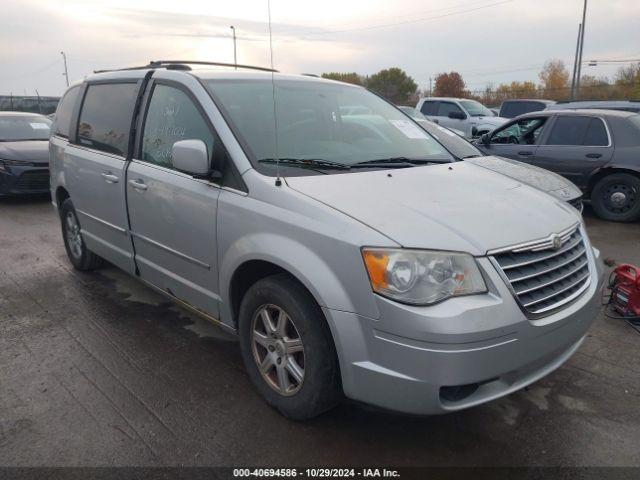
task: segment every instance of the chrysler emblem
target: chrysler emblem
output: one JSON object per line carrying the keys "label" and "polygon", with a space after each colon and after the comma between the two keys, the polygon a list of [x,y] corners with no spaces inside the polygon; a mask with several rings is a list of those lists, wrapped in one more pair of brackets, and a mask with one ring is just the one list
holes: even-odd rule
{"label": "chrysler emblem", "polygon": [[552,236],[551,234],[551,240],[552,248],[556,250],[558,250],[562,245],[562,241],[561,237],[557,234],[553,234]]}

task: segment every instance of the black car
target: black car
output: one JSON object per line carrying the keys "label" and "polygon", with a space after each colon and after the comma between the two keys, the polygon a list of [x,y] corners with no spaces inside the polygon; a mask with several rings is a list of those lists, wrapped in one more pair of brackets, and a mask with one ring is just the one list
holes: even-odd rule
{"label": "black car", "polygon": [[522,115],[480,138],[476,144],[485,153],[514,159],[544,168],[560,174],[569,179],[584,192],[585,199],[589,199],[597,215],[607,220],[628,222],[640,218],[640,115],[628,112],[603,110],[549,110]]}
{"label": "black car", "polygon": [[545,110],[547,108],[556,103],[555,101],[538,99],[513,99],[511,100],[505,100],[501,105],[498,116],[505,118],[514,118],[520,115],[532,112]]}
{"label": "black car", "polygon": [[33,193],[33,194],[49,192],[49,158],[48,143],[50,132],[51,121],[44,116],[32,113],[14,112],[0,112],[0,197],[9,195]]}

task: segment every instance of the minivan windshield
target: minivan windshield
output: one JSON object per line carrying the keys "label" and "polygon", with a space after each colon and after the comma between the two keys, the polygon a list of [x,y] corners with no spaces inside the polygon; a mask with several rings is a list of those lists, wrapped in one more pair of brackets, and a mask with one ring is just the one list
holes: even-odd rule
{"label": "minivan windshield", "polygon": [[470,115],[474,117],[479,116],[494,116],[493,112],[480,103],[476,101],[472,100],[462,100],[458,103],[460,103]]}
{"label": "minivan windshield", "polygon": [[50,129],[51,121],[43,116],[35,115],[31,116],[5,115],[0,115],[0,141],[5,142],[16,141],[39,140],[48,140],[50,135]]}
{"label": "minivan windshield", "polygon": [[[267,175],[275,175],[274,159],[287,160],[279,166],[287,168],[286,175],[307,175],[314,171],[327,169],[321,173],[341,173],[358,164],[382,169],[382,165],[411,166],[410,162],[420,163],[453,161],[453,157],[441,144],[395,107],[363,88],[336,83],[307,80],[275,80],[275,109],[277,116],[274,123],[274,88],[270,80],[258,79],[208,79],[204,82],[242,143],[256,169]],[[302,165],[300,161],[309,161],[314,169],[310,170],[290,167]],[[277,123],[277,153],[275,129]]]}

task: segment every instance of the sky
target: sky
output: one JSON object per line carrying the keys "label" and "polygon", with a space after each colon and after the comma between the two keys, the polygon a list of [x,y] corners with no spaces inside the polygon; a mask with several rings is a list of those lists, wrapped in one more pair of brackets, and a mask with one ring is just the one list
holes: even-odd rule
{"label": "sky", "polygon": [[[456,70],[461,73],[469,89],[476,90],[514,80],[538,80],[538,73],[546,60],[559,57],[572,67],[578,28],[584,0],[271,0],[271,12],[274,68],[291,73],[321,73],[331,71],[353,71],[369,75],[384,68],[400,67],[413,77],[421,88],[428,88],[429,80],[440,72]],[[0,0],[3,14],[0,18],[0,95],[61,95],[66,88],[61,50],[66,53],[70,82],[80,80],[94,70],[146,64],[153,59],[201,60],[233,62],[232,24],[236,28],[238,63],[270,66],[270,57],[267,0]],[[584,59],[640,59],[640,0],[589,0],[584,45]],[[583,66],[583,74],[612,77],[619,65]]]}

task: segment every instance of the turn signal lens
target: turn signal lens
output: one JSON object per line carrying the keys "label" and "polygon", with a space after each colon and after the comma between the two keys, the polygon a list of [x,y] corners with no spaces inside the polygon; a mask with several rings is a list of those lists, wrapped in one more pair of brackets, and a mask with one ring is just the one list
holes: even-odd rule
{"label": "turn signal lens", "polygon": [[386,249],[366,248],[361,251],[373,290],[380,295],[405,303],[417,305],[426,305],[435,303],[450,297],[482,293],[488,291],[475,260],[471,255],[459,253],[400,249]]}

